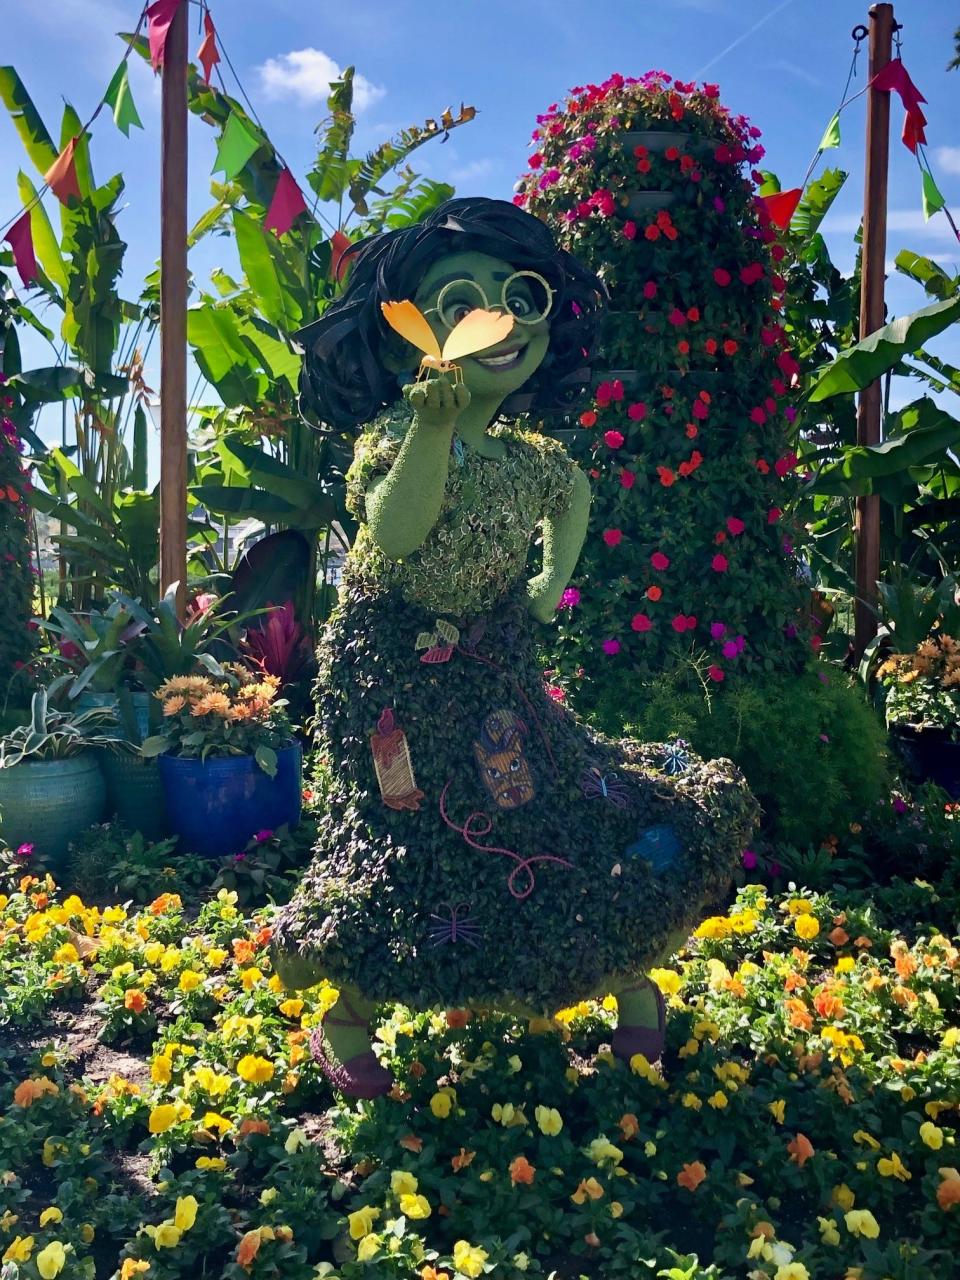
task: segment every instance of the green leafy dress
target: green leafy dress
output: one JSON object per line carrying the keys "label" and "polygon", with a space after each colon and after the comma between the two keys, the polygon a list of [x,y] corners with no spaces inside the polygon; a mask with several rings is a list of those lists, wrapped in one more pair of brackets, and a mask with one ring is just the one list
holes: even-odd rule
{"label": "green leafy dress", "polygon": [[654,745],[604,739],[547,695],[524,593],[531,545],[541,520],[567,508],[574,467],[558,442],[501,425],[491,431],[506,446],[503,458],[491,458],[459,446],[452,452],[441,514],[420,550],[399,562],[386,558],[365,526],[365,493],[375,476],[388,472],[401,446],[403,424],[386,420],[360,437],[348,478],[348,504],[362,526],[346,565],[341,600],[321,640],[316,725],[327,791],[314,860],[275,927],[274,962],[286,985],[303,988],[323,978],[351,985],[372,1000],[397,1000],[417,1006],[474,1004],[550,1013],[574,1000],[626,986],[663,953],[671,934],[694,923],[704,904],[723,892],[755,823],[756,806],[736,768],[727,761],[702,762],[682,744]]}

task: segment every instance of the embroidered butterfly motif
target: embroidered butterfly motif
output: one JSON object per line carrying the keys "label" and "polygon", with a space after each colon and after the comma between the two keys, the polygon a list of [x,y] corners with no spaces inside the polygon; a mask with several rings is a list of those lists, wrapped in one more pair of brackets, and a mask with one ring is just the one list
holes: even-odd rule
{"label": "embroidered butterfly motif", "polygon": [[582,792],[587,799],[602,798],[622,809],[630,808],[630,797],[626,785],[616,773],[604,774],[595,765],[584,770],[580,780]]}
{"label": "embroidered butterfly motif", "polygon": [[450,660],[460,639],[459,629],[444,619],[437,619],[433,632],[418,633],[415,644],[415,650],[425,650],[420,659],[423,664],[444,663]]}
{"label": "embroidered butterfly motif", "polygon": [[463,941],[473,946],[479,946],[480,925],[476,924],[470,912],[470,904],[461,903],[454,906],[446,905],[447,916],[443,916],[435,913],[430,913],[430,919],[436,923],[429,926],[428,933],[433,946]]}

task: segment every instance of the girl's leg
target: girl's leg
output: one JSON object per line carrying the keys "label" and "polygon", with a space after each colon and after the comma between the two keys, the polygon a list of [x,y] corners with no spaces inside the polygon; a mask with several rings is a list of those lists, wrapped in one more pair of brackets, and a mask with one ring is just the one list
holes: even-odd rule
{"label": "girl's leg", "polygon": [[346,1096],[368,1099],[384,1095],[393,1087],[393,1080],[389,1072],[381,1065],[373,1052],[370,1036],[370,1025],[376,1006],[354,989],[341,986],[339,1000],[325,1015],[311,1040],[311,1049],[315,1059],[330,1082]]}
{"label": "girl's leg", "polygon": [[[658,987],[645,975],[641,975],[635,984],[622,990],[617,994],[618,1006],[618,1026],[613,1036],[612,1051],[618,1057],[626,1061],[640,1052],[651,1064],[660,1058],[664,1048],[666,1014],[665,1003]],[[671,957],[687,939],[688,931],[684,930],[671,935],[664,953],[664,961]]]}

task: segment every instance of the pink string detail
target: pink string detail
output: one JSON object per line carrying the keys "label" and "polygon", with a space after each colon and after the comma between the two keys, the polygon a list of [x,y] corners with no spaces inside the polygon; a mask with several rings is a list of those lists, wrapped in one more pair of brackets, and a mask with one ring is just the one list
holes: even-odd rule
{"label": "pink string detail", "polygon": [[[532,865],[539,862],[551,862],[569,868],[574,867],[570,861],[551,855],[538,855],[524,859],[517,853],[506,848],[484,845],[476,839],[487,834],[492,830],[492,819],[484,811],[476,811],[470,814],[462,827],[451,820],[446,811],[445,799],[452,780],[448,780],[443,789],[439,803],[440,814],[446,825],[460,834],[470,847],[479,851],[494,853],[509,857],[517,863],[507,880],[507,886],[512,896],[519,901],[526,899],[534,889],[536,883]],[[514,883],[516,877],[522,871],[528,879],[526,888],[522,891],[517,890]]]}

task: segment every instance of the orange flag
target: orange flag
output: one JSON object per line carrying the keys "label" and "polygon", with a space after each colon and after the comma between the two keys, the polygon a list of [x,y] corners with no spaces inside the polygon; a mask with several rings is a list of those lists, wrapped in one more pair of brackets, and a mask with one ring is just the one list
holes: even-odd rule
{"label": "orange flag", "polygon": [[64,205],[68,205],[69,198],[74,197],[79,203],[81,196],[76,169],[75,151],[81,136],[77,135],[71,139],[44,176],[45,182],[53,193]]}

